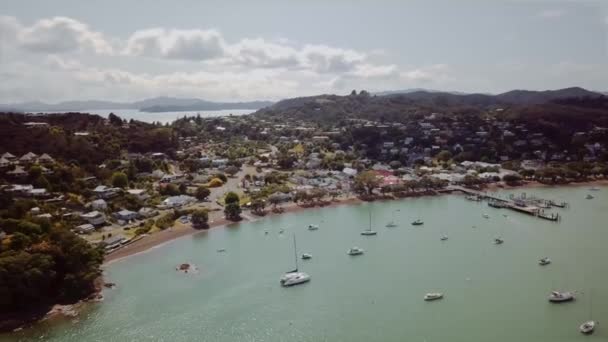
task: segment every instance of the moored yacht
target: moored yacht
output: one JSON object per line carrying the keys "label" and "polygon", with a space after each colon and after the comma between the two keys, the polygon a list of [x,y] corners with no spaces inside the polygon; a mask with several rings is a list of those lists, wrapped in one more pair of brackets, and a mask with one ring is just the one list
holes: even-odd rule
{"label": "moored yacht", "polygon": [[448,236],[447,235],[443,235],[440,239],[441,241],[445,241],[448,240]]}
{"label": "moored yacht", "polygon": [[424,224],[422,220],[420,219],[416,219],[418,220],[413,221],[411,224],[415,226],[423,225]]}
{"label": "moored yacht", "polygon": [[372,221],[371,216],[371,211],[370,209],[369,216],[369,227],[361,233],[361,235],[366,236],[373,236],[377,235],[377,232],[373,230],[372,229],[371,225]]}
{"label": "moored yacht", "polygon": [[591,195],[592,194],[587,194],[586,199],[592,199],[595,197]]}
{"label": "moored yacht", "polygon": [[431,301],[438,300],[443,298],[443,294],[441,293],[427,293],[426,295],[425,293],[424,300],[427,301]]}
{"label": "moored yacht", "polygon": [[579,326],[579,331],[584,334],[591,334],[593,333],[595,328],[598,323],[598,322],[592,320],[590,321],[585,322]]}
{"label": "moored yacht", "polygon": [[308,230],[318,230],[319,228],[319,226],[318,225],[310,224],[308,226]]}
{"label": "moored yacht", "polygon": [[482,217],[488,219],[491,217],[487,214],[483,214]]}
{"label": "moored yacht", "polygon": [[304,260],[308,260],[312,258],[312,255],[309,253],[303,253],[301,257]]}
{"label": "moored yacht", "polygon": [[390,222],[386,224],[387,229],[388,228],[392,228],[397,227],[397,225],[394,221],[390,221]]}
{"label": "moored yacht", "polygon": [[574,300],[574,294],[571,292],[566,292],[552,291],[548,298],[549,301],[552,302],[556,303],[567,302]]}
{"label": "moored yacht", "polygon": [[299,271],[298,267],[297,248],[295,234],[293,239],[294,245],[294,254],[295,264],[296,268],[293,270],[286,273],[280,278],[280,282],[281,286],[288,287],[305,283],[310,281],[311,277],[307,273]]}
{"label": "moored yacht", "polygon": [[539,259],[539,265],[543,266],[548,265],[551,263],[551,259],[547,257],[546,257]]}
{"label": "moored yacht", "polygon": [[352,256],[361,255],[364,253],[364,250],[358,247],[351,247],[347,253],[347,254]]}
{"label": "moored yacht", "polygon": [[502,238],[495,238],[494,240],[494,244],[499,245],[505,242],[504,241]]}

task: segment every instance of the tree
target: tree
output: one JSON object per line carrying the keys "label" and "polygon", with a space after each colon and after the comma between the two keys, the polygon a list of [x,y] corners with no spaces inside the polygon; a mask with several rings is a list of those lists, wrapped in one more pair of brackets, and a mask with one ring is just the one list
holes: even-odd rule
{"label": "tree", "polygon": [[238,174],[239,168],[237,167],[232,165],[227,167],[226,167],[224,171],[225,171],[226,175],[227,174],[231,177],[233,177],[237,172]]}
{"label": "tree", "polygon": [[369,195],[373,194],[373,190],[377,188],[380,184],[380,180],[376,174],[372,171],[365,171],[358,174],[355,178],[355,190],[360,193],[365,193]]}
{"label": "tree", "polygon": [[195,196],[199,201],[203,201],[210,195],[210,191],[207,187],[203,186],[199,186],[196,190],[195,192]]}
{"label": "tree", "polygon": [[240,198],[239,200],[239,196],[236,193],[232,192],[228,192],[225,196],[224,201],[226,205],[233,203],[235,203],[239,204]]}
{"label": "tree", "polygon": [[123,124],[123,120],[120,117],[113,113],[110,113],[108,117],[109,122],[113,125],[116,126],[120,126]]}
{"label": "tree", "polygon": [[445,162],[451,159],[452,158],[452,154],[448,151],[446,150],[442,150],[442,151],[438,153],[436,157],[437,159],[437,160]]}
{"label": "tree", "polygon": [[111,181],[113,187],[126,188],[128,185],[128,178],[126,174],[122,172],[114,172],[112,176]]}
{"label": "tree", "polygon": [[227,219],[231,220],[236,221],[240,219],[241,208],[238,202],[231,202],[225,206],[224,212]]}
{"label": "tree", "polygon": [[181,183],[178,188],[180,194],[187,194],[187,185],[185,183]]}
{"label": "tree", "polygon": [[280,169],[291,169],[296,160],[297,159],[293,156],[285,153],[281,153],[278,157],[277,159],[277,163]]}
{"label": "tree", "polygon": [[260,216],[265,214],[264,210],[266,205],[266,203],[264,200],[260,199],[256,199],[252,201],[251,205],[251,209],[253,213]]}
{"label": "tree", "polygon": [[200,209],[196,210],[192,213],[192,222],[194,227],[198,229],[203,228],[208,228],[208,214],[207,210],[203,210]]}

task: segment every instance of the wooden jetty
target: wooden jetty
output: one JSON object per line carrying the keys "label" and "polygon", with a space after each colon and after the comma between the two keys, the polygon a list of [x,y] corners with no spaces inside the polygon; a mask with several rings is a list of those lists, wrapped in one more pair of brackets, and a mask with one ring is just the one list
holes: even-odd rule
{"label": "wooden jetty", "polygon": [[446,188],[446,192],[460,191],[461,192],[468,196],[474,196],[478,198],[487,200],[489,206],[496,208],[505,208],[547,220],[556,222],[561,220],[561,216],[557,213],[550,213],[552,214],[545,213],[544,209],[535,205],[531,205],[531,203],[541,203],[538,201],[542,201],[547,204],[548,207],[553,206],[563,208],[568,207],[566,202],[559,204],[553,201],[547,201],[534,198],[525,201],[525,195],[521,198],[516,198],[513,196],[508,199],[503,198],[487,193],[459,186],[450,186]]}

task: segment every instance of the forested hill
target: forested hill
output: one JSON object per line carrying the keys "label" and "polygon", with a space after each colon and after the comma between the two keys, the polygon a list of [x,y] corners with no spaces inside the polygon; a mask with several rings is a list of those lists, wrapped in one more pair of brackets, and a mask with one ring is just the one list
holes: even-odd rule
{"label": "forested hill", "polygon": [[502,108],[512,117],[531,111],[540,116],[549,116],[553,112],[567,112],[574,108],[573,112],[578,113],[582,119],[591,118],[604,120],[603,115],[606,111],[604,104],[608,101],[608,97],[602,94],[575,87],[551,91],[532,91],[516,90],[497,95],[479,94],[462,94],[420,91],[380,96],[372,95],[365,91],[344,96],[332,95],[323,95],[290,99],[281,101],[272,106],[257,111],[254,115],[262,117],[276,117],[320,121],[336,121],[347,118],[354,118],[376,120],[389,120],[400,121],[412,114],[427,114],[431,112],[438,112],[450,114],[476,114],[491,110]]}
{"label": "forested hill", "polygon": [[87,168],[96,168],[98,164],[108,159],[114,158],[124,151],[135,152],[172,152],[178,147],[178,140],[172,128],[153,124],[135,121],[127,122],[112,114],[106,119],[99,116],[81,113],[70,113],[46,115],[31,115],[16,113],[1,113],[0,118],[0,146],[10,147],[10,152],[16,155],[22,155],[28,152],[39,154],[46,153],[54,157],[68,162],[72,160],[77,162],[81,166]]}

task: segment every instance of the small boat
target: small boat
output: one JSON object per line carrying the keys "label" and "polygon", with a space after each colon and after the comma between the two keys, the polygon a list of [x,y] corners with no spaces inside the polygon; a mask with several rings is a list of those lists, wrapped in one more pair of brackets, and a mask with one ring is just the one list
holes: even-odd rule
{"label": "small boat", "polygon": [[397,227],[397,224],[394,222],[392,221],[386,224],[387,229],[388,228],[392,228]]}
{"label": "small boat", "polygon": [[352,256],[361,255],[364,253],[364,250],[358,247],[351,247],[347,253],[347,254]]}
{"label": "small boat", "polygon": [[308,226],[308,230],[318,230],[319,228],[319,226],[318,225],[310,224]]}
{"label": "small boat", "polygon": [[586,199],[588,199],[589,200],[594,198],[595,197],[590,194],[587,194]]}
{"label": "small boat", "polygon": [[596,326],[597,324],[598,326],[598,322],[594,321],[587,321],[580,325],[579,328],[580,332],[584,334],[591,334],[593,333]]}
{"label": "small boat", "polygon": [[551,263],[551,259],[547,258],[549,257],[544,257],[539,260],[539,265],[543,266],[548,265]]}
{"label": "small boat", "polygon": [[487,214],[483,214],[482,217],[488,219],[491,217]]}
{"label": "small boat", "polygon": [[564,292],[552,291],[548,298],[549,301],[555,303],[568,302],[574,300],[574,294],[571,292]]}
{"label": "small boat", "polygon": [[280,229],[279,232],[279,234],[283,234],[284,233],[284,229]]}
{"label": "small boat", "polygon": [[220,248],[222,249],[218,249],[217,252],[219,253],[226,252],[226,249],[224,248]]}
{"label": "small boat", "polygon": [[377,235],[377,232],[373,230],[372,231],[371,222],[372,224],[371,217],[371,211],[370,209],[369,216],[369,227],[360,234],[363,236],[373,236]]}
{"label": "small boat", "polygon": [[293,241],[294,245],[294,249],[295,269],[291,271],[285,273],[280,279],[280,284],[284,287],[288,287],[305,283],[310,281],[311,277],[307,273],[299,271],[298,267],[297,248],[295,235],[294,233]]}
{"label": "small boat", "polygon": [[443,298],[443,294],[441,293],[427,293],[426,295],[425,293],[424,300],[427,301],[431,301],[438,300]]}
{"label": "small boat", "polygon": [[425,223],[420,219],[416,219],[418,220],[413,221],[411,224],[415,226],[423,225]]}
{"label": "small boat", "polygon": [[447,235],[443,235],[440,239],[441,241],[445,241],[448,240],[448,236]]}
{"label": "small boat", "polygon": [[312,255],[308,253],[303,253],[301,257],[304,260],[308,260],[312,258]]}
{"label": "small boat", "polygon": [[494,240],[494,244],[497,245],[503,244],[504,242],[505,241],[501,238],[495,238]]}
{"label": "small boat", "polygon": [[479,196],[473,195],[469,195],[464,198],[470,201],[480,202],[483,199]]}
{"label": "small boat", "polygon": [[268,235],[269,234],[268,230],[265,230],[264,233],[266,235]]}

